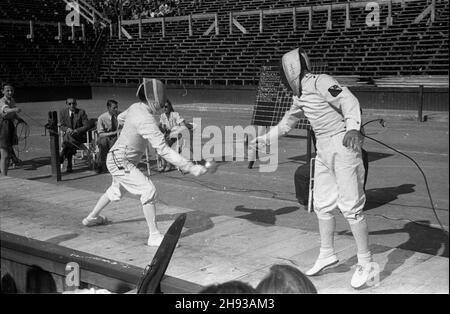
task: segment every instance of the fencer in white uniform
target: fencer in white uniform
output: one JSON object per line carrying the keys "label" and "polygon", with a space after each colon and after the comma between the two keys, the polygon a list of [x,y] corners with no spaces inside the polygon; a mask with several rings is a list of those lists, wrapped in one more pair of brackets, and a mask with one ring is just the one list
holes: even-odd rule
{"label": "fencer in white uniform", "polygon": [[314,190],[314,209],[318,218],[321,241],[320,253],[314,265],[306,274],[311,276],[317,274],[325,268],[338,263],[338,259],[334,250],[334,242],[335,220],[333,213],[338,208],[348,221],[357,245],[358,266],[351,280],[351,285],[356,288],[363,286],[372,274],[372,259],[368,241],[368,229],[366,220],[362,212],[366,199],[363,187],[364,181],[364,169],[361,153],[363,137],[360,132],[361,124],[361,112],[358,100],[346,87],[342,87],[333,77],[323,74],[318,75],[310,73],[310,63],[306,53],[303,49],[299,48],[285,54],[282,59],[282,67],[288,87],[292,88],[293,96],[293,104],[278,125],[266,134],[254,141],[255,145],[262,145],[288,133],[303,115],[308,119],[316,135],[317,141],[317,154],[315,163]]}
{"label": "fencer in white uniform", "polygon": [[155,116],[166,102],[166,93],[164,84],[160,81],[155,79],[145,79],[136,92],[140,102],[134,104],[118,116],[119,125],[123,123],[123,128],[118,139],[107,155],[107,167],[112,176],[112,184],[100,198],[92,212],[82,221],[85,226],[93,226],[107,223],[107,219],[99,214],[111,201],[119,201],[124,191],[140,196],[140,199],[149,230],[149,237],[147,242],[148,246],[159,246],[163,238],[157,227],[156,220],[156,209],[155,205],[156,197],[156,190],[151,180],[140,171],[137,166],[149,143],[156,150],[159,155],[170,163],[175,165],[184,172],[197,176],[204,174],[208,170],[203,166],[194,164],[170,148],[166,143],[163,135],[159,129]]}

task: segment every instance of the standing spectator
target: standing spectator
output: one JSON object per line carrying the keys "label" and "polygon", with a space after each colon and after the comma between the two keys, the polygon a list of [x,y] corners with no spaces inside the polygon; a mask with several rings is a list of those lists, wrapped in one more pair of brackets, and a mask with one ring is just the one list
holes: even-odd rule
{"label": "standing spectator", "polygon": [[213,284],[206,287],[202,289],[199,293],[202,294],[255,294],[258,292],[252,287],[247,283],[240,281],[235,280],[219,284]]}
{"label": "standing spectator", "polygon": [[258,293],[267,294],[317,294],[317,291],[314,285],[307,276],[306,276],[299,270],[289,265],[275,265],[270,268],[270,272],[258,285],[256,289]]}
{"label": "standing spectator", "polygon": [[1,175],[6,176],[8,171],[8,166],[10,158],[15,156],[13,149],[13,145],[18,145],[18,140],[16,132],[16,128],[14,122],[24,123],[26,122],[17,115],[21,112],[21,109],[16,107],[15,101],[13,97],[14,93],[14,87],[8,83],[2,83],[2,92],[4,97],[0,99],[0,169]]}

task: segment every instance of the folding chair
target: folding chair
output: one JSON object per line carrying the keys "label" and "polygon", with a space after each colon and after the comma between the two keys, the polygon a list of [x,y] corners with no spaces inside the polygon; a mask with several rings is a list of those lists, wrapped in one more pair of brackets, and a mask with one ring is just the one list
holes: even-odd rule
{"label": "folding chair", "polygon": [[[187,138],[183,137],[180,138],[179,135],[187,129],[183,126],[178,128],[170,133],[170,138],[176,139],[175,143],[171,146],[175,145],[175,151],[181,154],[182,151],[186,143],[186,139]],[[163,162],[162,157],[158,155],[157,156],[158,169],[161,169]],[[189,126],[187,128],[191,133],[196,127],[197,126],[193,123],[185,123]],[[178,171],[182,172],[181,169],[177,168]]]}
{"label": "folding chair", "polygon": [[[96,154],[98,153],[98,149],[96,145],[97,140],[98,136],[96,129],[96,123],[97,119],[90,119],[89,123],[91,127],[87,132],[86,142],[81,144],[76,150],[76,154],[72,158],[72,163],[75,167],[76,161],[82,161],[86,160],[90,170],[93,170],[95,166]],[[58,124],[58,129],[60,146],[61,148],[64,138],[64,134]],[[61,163],[61,170],[63,166]]]}

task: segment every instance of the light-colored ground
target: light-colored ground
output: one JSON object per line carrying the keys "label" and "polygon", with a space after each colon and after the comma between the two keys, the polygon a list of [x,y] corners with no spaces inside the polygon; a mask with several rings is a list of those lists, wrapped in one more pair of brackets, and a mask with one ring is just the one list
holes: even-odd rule
{"label": "light-colored ground", "polygon": [[[293,175],[297,167],[305,164],[306,144],[304,131],[295,131],[292,136],[281,138],[279,148],[279,169],[273,173],[259,173],[257,168],[247,169],[247,162],[229,162],[220,167],[216,174],[197,178],[182,175],[176,171],[162,174],[152,171],[151,178],[157,187],[159,203],[171,206],[176,206],[206,213],[246,219],[250,223],[256,225],[272,225],[314,232],[318,231],[315,215],[298,209],[294,192]],[[367,192],[368,201],[366,211],[370,227],[371,243],[385,247],[398,248],[428,254],[448,257],[448,237],[437,228],[437,222],[432,210],[423,179],[420,173],[408,159],[367,139],[365,146],[370,154],[370,165]],[[365,121],[382,116],[387,122],[386,129],[374,124],[367,127],[367,134],[390,145],[414,158],[423,169],[428,179],[437,214],[448,230],[449,188],[449,166],[448,113],[425,112],[429,117],[428,122],[422,123],[415,121],[413,112],[386,112],[366,110]],[[10,176],[57,184],[50,175],[48,137],[43,137],[48,110],[60,110],[64,106],[63,102],[19,104],[24,110],[24,117],[31,127],[26,149],[19,157],[26,162],[21,167],[10,171]],[[216,125],[222,128],[228,125],[250,125],[252,111],[250,105],[210,104],[177,103],[173,104],[188,121],[197,116],[202,118],[202,126]],[[90,171],[81,162],[73,174],[65,175],[57,185],[102,193],[110,183],[110,176],[106,174],[98,175]],[[90,117],[96,117],[103,111],[105,100],[79,100],[79,107],[86,109]],[[339,215],[337,229],[339,235],[351,240],[347,223]],[[80,204],[80,211],[88,213],[92,206]],[[125,97],[120,100],[122,109],[132,101]]]}
{"label": "light-colored ground", "polygon": [[[313,264],[319,247],[319,235],[315,232],[266,224],[256,224],[249,220],[159,204],[158,224],[164,233],[179,213],[187,213],[187,218],[178,245],[165,274],[203,286],[234,280],[241,280],[255,287],[268,273],[273,264],[288,264],[305,271]],[[2,178],[0,184],[3,193],[0,197],[1,230],[39,240],[57,244],[86,253],[143,268],[151,261],[157,248],[146,247],[146,225],[138,204],[135,200],[127,198],[110,206],[108,216],[112,222],[105,226],[87,228],[80,225],[85,213],[82,206],[93,206],[101,193],[13,178]],[[356,262],[354,241],[341,234],[335,238],[336,251],[341,262],[311,279],[320,293],[448,293],[448,258],[378,245],[372,245],[374,263],[380,274],[367,286],[358,290],[352,289],[349,284]]]}

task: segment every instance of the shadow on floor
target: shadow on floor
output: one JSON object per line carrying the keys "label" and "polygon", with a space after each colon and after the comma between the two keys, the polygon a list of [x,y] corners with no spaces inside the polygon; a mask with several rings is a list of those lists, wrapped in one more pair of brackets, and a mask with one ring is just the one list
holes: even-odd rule
{"label": "shadow on floor", "polygon": [[393,201],[397,200],[399,195],[412,193],[415,192],[415,184],[404,184],[394,187],[389,187],[370,189],[366,190],[366,204],[363,211],[367,211],[384,205]]}
{"label": "shadow on floor", "polygon": [[[407,241],[399,245],[395,248],[392,248],[376,244],[371,246],[372,254],[377,255],[392,250],[388,255],[386,264],[380,273],[380,282],[390,277],[394,271],[403,265],[417,252],[429,254],[420,260],[423,262],[435,256],[449,258],[449,240],[448,235],[441,230],[431,226],[429,221],[425,220],[418,221],[408,223],[402,228],[374,231],[369,233],[369,235],[394,235],[400,233],[406,233],[410,236]],[[358,263],[356,254],[337,266],[324,271],[323,274],[330,273],[341,273],[354,271],[354,266]],[[351,236],[351,232],[348,231],[338,232],[338,235],[346,235]]]}
{"label": "shadow on floor", "polygon": [[291,213],[300,209],[296,206],[284,207],[276,210],[268,209],[253,209],[247,208],[241,205],[238,206],[236,206],[234,210],[238,212],[245,212],[249,214],[240,216],[236,216],[236,218],[246,219],[256,224],[261,225],[275,225],[276,221],[276,216]]}

